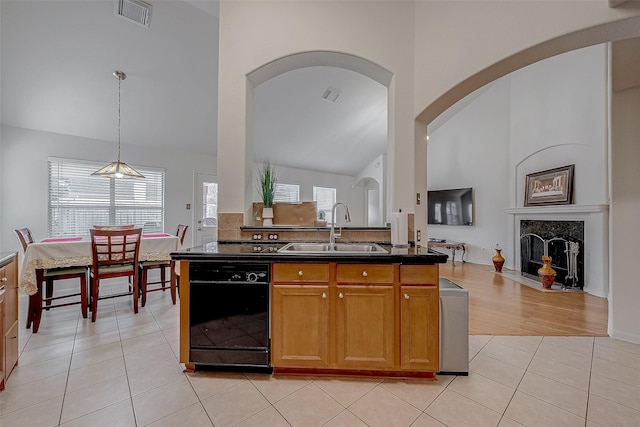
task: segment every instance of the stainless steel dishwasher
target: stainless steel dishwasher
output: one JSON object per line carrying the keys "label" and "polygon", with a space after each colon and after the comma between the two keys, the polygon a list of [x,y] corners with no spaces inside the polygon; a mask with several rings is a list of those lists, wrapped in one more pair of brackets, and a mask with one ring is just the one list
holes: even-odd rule
{"label": "stainless steel dishwasher", "polygon": [[440,374],[468,375],[469,367],[469,306],[468,291],[444,277],[439,278],[440,310]]}

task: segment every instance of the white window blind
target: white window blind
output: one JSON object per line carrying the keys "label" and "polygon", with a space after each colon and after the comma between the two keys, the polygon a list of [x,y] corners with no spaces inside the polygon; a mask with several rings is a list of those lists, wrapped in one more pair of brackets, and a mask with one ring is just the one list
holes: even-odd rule
{"label": "white window blind", "polygon": [[132,224],[143,228],[143,232],[164,232],[164,170],[134,167],[146,177],[142,179],[111,179],[89,176],[96,170],[105,165],[100,163],[69,159],[48,158],[49,193],[48,210],[48,236],[83,236],[89,234],[89,229],[96,225],[119,225]]}
{"label": "white window blind", "polygon": [[275,187],[274,196],[274,202],[299,202],[300,200],[299,191],[300,193],[300,186],[296,184],[292,184],[276,183]]}
{"label": "white window blind", "polygon": [[334,188],[319,187],[313,186],[313,199],[316,203],[317,210],[318,212],[323,211],[325,212],[325,219],[328,225],[333,222],[332,213],[332,208],[336,201],[336,189]]}

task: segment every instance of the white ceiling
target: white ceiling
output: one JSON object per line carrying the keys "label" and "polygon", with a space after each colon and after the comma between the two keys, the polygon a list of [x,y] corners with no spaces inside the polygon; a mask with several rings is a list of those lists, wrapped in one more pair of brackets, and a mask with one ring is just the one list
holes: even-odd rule
{"label": "white ceiling", "polygon": [[208,2],[199,2],[200,9],[183,1],[153,1],[150,28],[146,29],[114,15],[114,1],[1,1],[2,121],[6,125],[117,142],[117,97],[118,80],[111,75],[114,70],[123,70],[128,78],[122,82],[122,143],[154,147],[173,147],[214,154],[216,149],[217,121],[218,18],[201,10]]}
{"label": "white ceiling", "polygon": [[[153,7],[150,28],[146,29],[114,16],[114,0],[72,1],[45,0],[41,1],[1,0],[0,4],[2,122],[7,125],[109,141],[117,141],[117,80],[111,75],[114,70],[122,70],[129,76],[122,83],[122,143],[152,147],[177,148],[216,155],[217,140],[218,1],[212,0],[149,0]],[[255,152],[258,159],[265,157],[286,166],[354,175],[386,149],[387,133],[387,88],[368,78],[348,70],[326,67],[311,67],[285,73],[257,87],[255,97]],[[629,59],[615,66],[614,84],[622,81],[621,73],[633,70],[624,81],[624,87],[638,84],[638,68],[629,66]],[[621,58],[631,58],[631,64],[640,64],[629,52],[639,52],[637,40],[620,45]],[[329,86],[339,89],[342,93],[335,104],[324,101],[320,97]],[[438,119],[446,122],[449,114]]]}
{"label": "white ceiling", "polygon": [[[254,94],[254,157],[259,161],[266,158],[279,165],[346,175],[355,176],[378,156],[387,150],[387,87],[357,72],[339,68],[315,66],[298,69],[284,73],[256,87]],[[335,102],[329,102],[321,97],[330,88],[336,90],[339,96]]]}
{"label": "white ceiling", "polygon": [[[146,29],[114,15],[114,0],[64,1],[48,0],[40,1],[2,0],[0,4],[2,41],[2,121],[5,125],[117,142],[117,80],[111,74],[116,70],[123,70],[128,76],[122,83],[121,125],[122,143],[150,147],[177,148],[216,155],[217,133],[218,1],[204,0],[147,0],[152,6],[150,27]],[[351,71],[333,68],[309,68],[288,73],[263,84],[257,91],[256,127],[260,157],[266,156],[281,165],[353,175],[386,149],[386,88],[368,78]],[[335,104],[319,99],[328,85],[340,89],[343,93]]]}

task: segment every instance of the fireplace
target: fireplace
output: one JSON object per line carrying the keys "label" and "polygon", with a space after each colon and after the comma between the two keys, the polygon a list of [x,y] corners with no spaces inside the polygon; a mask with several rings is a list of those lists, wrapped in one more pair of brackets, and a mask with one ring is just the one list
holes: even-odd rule
{"label": "fireplace", "polygon": [[585,283],[584,262],[585,244],[585,228],[584,221],[527,220],[520,220],[520,250],[521,272],[523,276],[538,279],[537,271],[543,265],[542,256],[546,254],[552,258],[552,267],[557,273],[554,284],[560,285],[564,288],[577,289],[583,289]]}
{"label": "fireplace", "polygon": [[[600,297],[607,297],[609,292],[609,269],[608,260],[609,248],[608,244],[609,214],[608,205],[574,205],[561,205],[530,207],[509,208],[505,210],[509,217],[507,231],[507,250],[502,253],[507,259],[506,268],[523,271],[522,237],[521,223],[530,224],[529,221],[535,221],[565,224],[556,228],[551,227],[551,231],[543,230],[534,230],[544,234],[543,238],[548,240],[552,236],[563,237],[568,240],[580,242],[578,258],[579,269],[578,286],[582,286],[584,291]],[[556,267],[561,260],[566,258],[563,243],[559,248],[560,254],[550,253],[553,258],[554,269],[559,272],[556,280],[561,284],[564,279],[563,274]],[[582,223],[582,236],[573,234],[574,230],[566,230],[567,225],[570,229],[577,225],[579,229]],[[536,275],[534,280],[539,281],[536,270],[527,265],[526,270],[533,271],[525,274]],[[531,255],[533,261],[540,263],[542,254]],[[550,243],[550,251],[555,251],[557,243]],[[514,256],[510,265],[510,255]]]}

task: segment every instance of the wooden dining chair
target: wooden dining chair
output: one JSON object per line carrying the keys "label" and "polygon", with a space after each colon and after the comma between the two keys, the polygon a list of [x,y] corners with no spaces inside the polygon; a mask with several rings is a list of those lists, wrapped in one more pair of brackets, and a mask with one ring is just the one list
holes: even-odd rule
{"label": "wooden dining chair", "polygon": [[[43,303],[46,310],[59,307],[80,304],[83,317],[87,318],[88,299],[87,298],[87,278],[88,266],[84,267],[53,268],[51,269],[36,269],[36,282],[37,292],[29,297],[26,326],[28,328],[32,327],[32,332],[37,334],[41,320],[43,307]],[[54,284],[57,280],[76,279],[77,277],[80,282],[80,287],[79,292],[70,294],[60,294],[54,297]],[[26,254],[28,246],[34,242],[33,236],[29,228],[14,229],[15,234],[23,249],[23,254]],[[64,302],[53,304],[55,300],[67,300]],[[79,297],[79,299],[68,301],[69,298]]]}
{"label": "wooden dining chair", "polygon": [[[176,304],[176,297],[178,286],[178,277],[175,273],[175,261],[145,261],[140,263],[140,277],[141,299],[141,306],[144,307],[146,303],[147,292],[152,292],[162,290],[170,289],[173,304]],[[188,225],[178,224],[175,234],[179,239],[182,246],[188,227]],[[160,274],[160,281],[148,282],[148,271],[158,269]],[[167,280],[166,271],[169,267],[169,277]],[[149,285],[161,285],[157,287],[149,288]]]}
{"label": "wooden dining chair", "polygon": [[94,225],[93,227],[94,229],[105,230],[123,230],[134,229],[136,225],[132,224],[129,224],[131,225]]}
{"label": "wooden dining chair", "polygon": [[[139,281],[138,277],[140,240],[141,240],[141,228],[115,230],[111,229],[94,229],[90,229],[92,256],[92,267],[90,273],[90,296],[92,315],[92,322],[95,322],[97,315],[97,302],[101,299],[118,297],[126,295],[132,295],[134,313],[138,313],[138,293]],[[118,277],[129,277],[132,282],[132,289],[128,292],[100,296],[100,280]]]}

